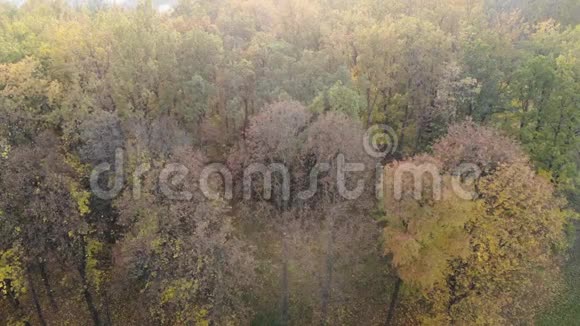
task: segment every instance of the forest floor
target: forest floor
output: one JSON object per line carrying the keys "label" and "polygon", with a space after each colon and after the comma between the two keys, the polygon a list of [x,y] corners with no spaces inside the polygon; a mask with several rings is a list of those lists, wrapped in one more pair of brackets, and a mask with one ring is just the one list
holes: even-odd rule
{"label": "forest floor", "polygon": [[554,325],[561,326],[571,326],[580,325],[580,221],[576,226],[575,230],[576,234],[574,244],[570,254],[570,258],[565,269],[566,284],[567,288],[560,298],[556,300],[550,309],[540,317],[536,324],[541,325],[550,326]]}

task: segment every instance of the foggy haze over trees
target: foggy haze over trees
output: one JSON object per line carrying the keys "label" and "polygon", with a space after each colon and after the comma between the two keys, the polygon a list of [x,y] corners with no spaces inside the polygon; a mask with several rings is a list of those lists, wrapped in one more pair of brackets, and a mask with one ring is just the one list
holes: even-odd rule
{"label": "foggy haze over trees", "polygon": [[118,1],[31,0],[0,2],[0,325],[575,325],[580,318],[580,241],[575,241],[580,199],[580,4],[575,0],[498,1],[494,0],[214,0]]}

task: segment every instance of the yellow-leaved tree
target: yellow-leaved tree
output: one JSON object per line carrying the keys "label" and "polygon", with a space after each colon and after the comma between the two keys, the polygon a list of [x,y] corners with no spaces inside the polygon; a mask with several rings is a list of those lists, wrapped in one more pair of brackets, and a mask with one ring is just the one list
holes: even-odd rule
{"label": "yellow-leaved tree", "polygon": [[[553,185],[546,179],[536,174],[527,163],[527,159],[513,141],[489,128],[479,126],[469,121],[450,127],[449,134],[434,145],[433,157],[424,155],[390,165],[385,174],[386,191],[385,199],[386,225],[384,230],[385,248],[399,279],[394,291],[387,323],[395,321],[432,325],[451,324],[466,324],[475,325],[532,323],[535,315],[559,291],[559,272],[566,246],[565,227],[568,214],[564,209],[565,201],[556,195]],[[479,177],[466,188],[464,182],[467,176],[459,174],[464,163],[471,163],[472,171],[479,172]],[[393,317],[401,281],[405,285],[403,313]],[[464,195],[472,192],[473,198]]]}

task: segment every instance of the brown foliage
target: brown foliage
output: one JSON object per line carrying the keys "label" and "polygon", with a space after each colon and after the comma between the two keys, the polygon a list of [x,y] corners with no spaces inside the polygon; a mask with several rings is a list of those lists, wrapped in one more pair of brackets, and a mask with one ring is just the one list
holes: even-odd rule
{"label": "brown foliage", "polygon": [[481,126],[470,120],[466,121],[450,126],[447,135],[433,145],[433,150],[434,156],[442,162],[445,169],[449,171],[454,169],[463,163],[468,163],[477,164],[484,174],[492,173],[500,164],[525,163],[529,160],[515,141],[503,135],[495,129],[489,127]]}

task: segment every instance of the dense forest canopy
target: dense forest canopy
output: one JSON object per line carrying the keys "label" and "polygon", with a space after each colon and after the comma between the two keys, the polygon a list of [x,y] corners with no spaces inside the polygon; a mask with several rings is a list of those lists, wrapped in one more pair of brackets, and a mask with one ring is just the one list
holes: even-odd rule
{"label": "dense forest canopy", "polygon": [[580,2],[576,0],[180,0],[174,1],[32,0],[0,2],[0,325],[356,325],[573,325],[580,320],[580,248],[574,227],[580,204]]}

